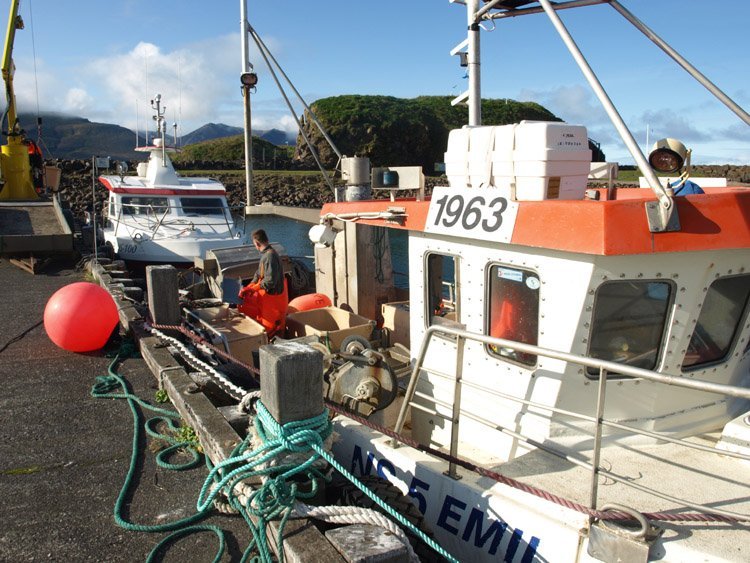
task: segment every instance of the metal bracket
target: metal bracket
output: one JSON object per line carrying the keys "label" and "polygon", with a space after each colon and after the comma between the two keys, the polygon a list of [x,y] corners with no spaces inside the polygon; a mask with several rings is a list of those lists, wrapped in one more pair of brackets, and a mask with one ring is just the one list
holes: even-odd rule
{"label": "metal bracket", "polygon": [[650,232],[655,233],[664,232],[679,231],[681,228],[679,217],[674,200],[669,207],[663,205],[662,201],[656,201],[649,201],[645,203],[646,213]]}
{"label": "metal bracket", "polygon": [[589,530],[588,554],[596,559],[607,562],[614,561],[641,562],[646,563],[649,559],[650,548],[663,531],[652,526],[644,516],[631,508],[615,504],[609,504],[601,507],[603,511],[610,510],[624,512],[632,516],[637,526],[633,527],[632,521],[620,524],[601,520],[591,524]]}

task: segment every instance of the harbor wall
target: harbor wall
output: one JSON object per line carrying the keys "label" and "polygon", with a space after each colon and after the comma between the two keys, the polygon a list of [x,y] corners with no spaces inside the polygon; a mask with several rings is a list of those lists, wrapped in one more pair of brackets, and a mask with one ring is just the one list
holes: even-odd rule
{"label": "harbor wall", "polygon": [[[254,178],[254,204],[270,203],[294,207],[320,208],[325,203],[334,202],[334,196],[321,174],[313,172],[275,172],[259,171]],[[91,162],[82,160],[55,161],[62,169],[61,189],[64,190],[63,197],[68,200],[75,216],[83,217],[85,211],[90,208],[95,198],[98,206],[97,213],[101,208],[101,203],[106,200],[108,192],[99,184],[92,198]],[[224,171],[215,163],[204,162],[199,164],[202,171],[216,171],[212,176],[226,186],[230,206],[242,206],[245,202],[244,174],[238,172]],[[693,167],[693,176],[726,176],[729,182],[750,184],[750,166],[714,165],[699,165]],[[426,176],[425,181],[425,190],[428,195],[434,186],[447,184],[446,176]],[[630,184],[615,182],[619,186],[626,186]],[[132,162],[130,167],[133,171],[136,163]],[[384,192],[380,197],[389,197]],[[190,171],[182,171],[183,175]]]}

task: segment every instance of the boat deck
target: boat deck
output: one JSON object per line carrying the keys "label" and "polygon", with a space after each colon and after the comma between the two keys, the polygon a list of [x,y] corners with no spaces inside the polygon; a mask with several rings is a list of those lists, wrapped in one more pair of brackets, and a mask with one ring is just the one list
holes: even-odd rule
{"label": "boat deck", "polygon": [[[750,515],[750,462],[682,447],[669,443],[647,446],[614,446],[603,448],[601,455],[601,466],[608,471],[638,486],[656,489],[667,495],[714,508]],[[706,553],[706,560],[750,561],[750,522],[735,524],[714,521],[702,522],[661,522],[657,525],[664,529],[663,539],[665,543],[681,539],[670,548],[668,560],[686,560],[676,556],[670,549],[679,549],[684,556],[695,560],[696,553]],[[545,452],[536,450],[507,463],[489,468],[506,476],[581,504],[588,505],[591,485],[591,471]],[[630,507],[642,513],[663,512],[671,514],[694,513],[700,510],[682,507],[673,501],[657,497],[615,481],[605,476],[599,476],[598,506],[615,503]],[[694,443],[712,447],[719,437],[717,432],[690,439]],[[663,554],[651,554],[661,558]]]}

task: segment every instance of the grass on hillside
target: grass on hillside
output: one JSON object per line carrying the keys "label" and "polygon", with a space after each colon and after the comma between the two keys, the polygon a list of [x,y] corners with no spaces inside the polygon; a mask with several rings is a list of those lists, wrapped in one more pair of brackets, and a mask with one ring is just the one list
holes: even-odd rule
{"label": "grass on hillside", "polygon": [[[638,182],[640,177],[644,176],[643,175],[640,170],[636,169],[634,170],[619,170],[617,180],[625,182]],[[680,175],[676,173],[666,174],[656,173],[657,177],[675,177]],[[700,175],[695,175],[691,173],[691,178],[700,178]]]}

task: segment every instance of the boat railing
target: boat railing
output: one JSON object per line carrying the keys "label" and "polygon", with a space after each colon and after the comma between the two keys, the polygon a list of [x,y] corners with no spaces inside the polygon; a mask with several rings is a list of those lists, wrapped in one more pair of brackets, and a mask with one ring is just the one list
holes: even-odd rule
{"label": "boat railing", "polygon": [[[714,448],[657,432],[637,428],[604,418],[607,377],[609,372],[653,382],[743,399],[750,400],[750,389],[671,375],[604,360],[554,350],[471,332],[452,325],[431,325],[426,331],[407,386],[405,397],[394,429],[397,435],[402,433],[409,407],[446,420],[451,426],[449,452],[452,460],[458,457],[460,419],[465,417],[503,433],[521,442],[591,471],[589,502],[591,509],[597,509],[598,485],[600,476],[685,507],[734,519],[748,520],[750,516],[677,498],[620,476],[600,466],[600,458],[603,439],[603,428],[607,427],[714,454],[750,461],[750,455]],[[485,345],[501,347],[599,370],[596,410],[593,416],[558,408],[521,398],[464,380],[462,375],[463,351],[466,341],[474,341]],[[462,387],[541,410],[594,424],[591,460],[563,451],[493,422],[461,408]],[[455,340],[457,348],[455,374],[450,374],[425,367],[424,363],[430,342],[435,338],[446,338]],[[417,391],[417,383],[422,372],[454,382],[453,402],[449,403]],[[436,408],[429,408],[415,401],[416,396],[448,411],[450,415],[443,414]],[[457,462],[449,461],[447,476],[458,479]],[[397,448],[397,438],[391,444]]]}
{"label": "boat railing", "polygon": [[[172,205],[168,203],[163,205],[126,203],[119,205],[116,217],[110,220],[115,223],[115,237],[121,224],[127,221],[133,223],[143,230],[152,232],[152,236],[156,236],[158,232],[176,227],[185,228],[204,227],[216,228],[217,223],[209,221],[196,221],[195,218],[187,215],[176,215],[166,221],[172,210],[181,210],[185,213],[185,208],[181,205]],[[221,212],[207,216],[212,217],[222,217],[227,230],[232,237],[245,230],[245,222],[243,214],[242,228],[238,228],[238,222],[233,219],[233,211],[240,215],[244,210],[244,206],[204,206],[195,208],[205,215],[205,211],[211,211],[220,210]],[[139,218],[145,218],[146,222],[141,224]],[[126,210],[130,210],[129,214]]]}

